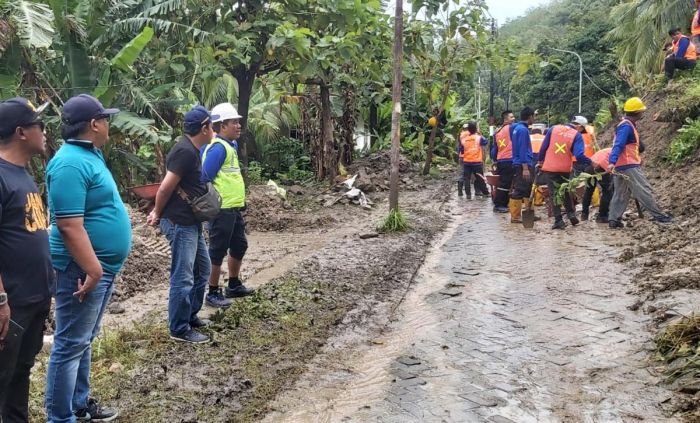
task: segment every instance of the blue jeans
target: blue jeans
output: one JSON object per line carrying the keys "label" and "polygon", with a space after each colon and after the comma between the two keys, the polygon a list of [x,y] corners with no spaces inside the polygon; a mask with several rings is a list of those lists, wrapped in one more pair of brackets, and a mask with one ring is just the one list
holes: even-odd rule
{"label": "blue jeans", "polygon": [[65,271],[57,269],[55,318],[56,326],[53,345],[48,364],[45,400],[48,422],[53,423],[76,422],[73,412],[86,407],[88,402],[91,359],[91,343],[99,333],[101,320],[112,293],[115,275],[104,274],[93,291],[86,295],[82,303],[73,294],[78,288],[78,279],[85,280],[85,272],[74,262],[70,262]]}
{"label": "blue jeans", "polygon": [[211,271],[211,265],[207,247],[203,234],[201,225],[186,226],[175,224],[167,219],[161,219],[160,225],[161,231],[169,241],[172,255],[171,262],[170,285],[168,311],[169,319],[169,330],[172,335],[181,335],[191,330],[190,322],[195,319],[202,307],[206,288]]}

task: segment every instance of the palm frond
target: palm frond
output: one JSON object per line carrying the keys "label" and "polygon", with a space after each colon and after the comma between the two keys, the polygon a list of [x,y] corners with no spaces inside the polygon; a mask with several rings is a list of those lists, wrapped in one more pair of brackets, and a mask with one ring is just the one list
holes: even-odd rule
{"label": "palm frond", "polygon": [[42,3],[36,3],[24,0],[16,0],[8,3],[10,7],[10,18],[15,27],[23,45],[32,48],[47,48],[51,45],[55,31],[54,26],[54,14],[50,7]]}

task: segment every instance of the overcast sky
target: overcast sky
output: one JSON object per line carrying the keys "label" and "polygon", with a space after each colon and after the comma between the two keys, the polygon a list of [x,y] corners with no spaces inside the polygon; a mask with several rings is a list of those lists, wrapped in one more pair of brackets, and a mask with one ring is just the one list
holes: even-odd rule
{"label": "overcast sky", "polygon": [[[549,2],[552,0],[486,0],[487,5],[488,4],[490,13],[495,17],[500,25],[506,22],[507,19],[512,19],[523,15],[529,8],[541,5]],[[395,0],[390,0],[387,12],[388,14],[393,15]],[[410,10],[410,6],[407,1],[404,1],[404,7],[406,11]]]}

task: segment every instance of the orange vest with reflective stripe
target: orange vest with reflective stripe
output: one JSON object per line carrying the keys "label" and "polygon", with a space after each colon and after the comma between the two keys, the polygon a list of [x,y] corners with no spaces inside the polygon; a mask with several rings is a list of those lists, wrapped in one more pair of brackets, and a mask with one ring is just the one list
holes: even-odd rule
{"label": "orange vest with reflective stripe", "polygon": [[460,141],[463,148],[463,153],[462,158],[464,163],[481,163],[483,160],[483,150],[480,144],[481,139],[481,135],[477,133],[471,134],[467,131],[460,132]]}
{"label": "orange vest with reflective stripe", "polygon": [[576,136],[578,132],[574,129],[563,125],[556,125],[551,129],[550,134],[549,146],[546,152],[542,168],[542,171],[556,173],[570,173],[572,170],[572,147]]}
{"label": "orange vest with reflective stripe", "polygon": [[544,140],[545,136],[541,134],[531,134],[530,139],[531,137],[531,143],[533,154],[539,154],[542,144]]}
{"label": "orange vest with reflective stripe", "polygon": [[691,33],[693,36],[698,35],[700,35],[700,24],[698,24],[698,11],[696,11],[693,17],[693,19],[691,25]]}
{"label": "orange vest with reflective stripe", "polygon": [[508,160],[512,159],[513,155],[512,150],[512,143],[510,135],[510,125],[504,125],[496,134],[495,138],[497,145],[498,152],[497,153],[497,160]]}
{"label": "orange vest with reflective stripe", "polygon": [[697,61],[697,51],[695,46],[691,40],[687,36],[683,35],[677,40],[673,42],[673,50],[674,56],[677,52],[679,47],[680,40],[684,38],[689,40],[689,44],[684,57],[687,60]]}
{"label": "orange vest with reflective stripe", "polygon": [[609,161],[609,157],[612,150],[612,148],[606,148],[600,150],[591,156],[591,160],[596,168],[598,167],[608,172]]}
{"label": "orange vest with reflective stripe", "polygon": [[629,124],[633,129],[635,138],[635,142],[630,144],[626,144],[616,163],[616,167],[624,166],[629,165],[641,165],[641,157],[639,151],[640,139],[639,134],[635,126],[631,121],[627,119],[623,119],[618,126],[618,127],[625,124]]}

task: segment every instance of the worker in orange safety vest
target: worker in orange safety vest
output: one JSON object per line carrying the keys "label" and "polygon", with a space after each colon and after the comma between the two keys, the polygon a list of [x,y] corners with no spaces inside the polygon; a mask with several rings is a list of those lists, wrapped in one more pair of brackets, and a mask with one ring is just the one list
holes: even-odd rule
{"label": "worker in orange safety vest", "polygon": [[668,33],[672,40],[672,51],[666,58],[664,62],[664,68],[665,74],[668,79],[672,79],[676,69],[685,70],[693,69],[695,67],[697,59],[697,51],[695,46],[688,37],[682,34],[679,28],[673,28]]}
{"label": "worker in orange safety vest", "polygon": [[[556,221],[551,229],[563,229],[567,226],[562,219],[561,206],[557,193],[560,185],[567,182],[571,176],[573,168],[572,156],[576,157],[579,163],[586,165],[591,163],[590,159],[584,155],[584,143],[582,135],[588,122],[584,116],[575,116],[569,125],[556,125],[549,130],[546,136],[540,152],[537,166],[547,175],[547,183],[553,204],[553,213]],[[563,194],[563,203],[572,226],[579,223],[571,197],[568,191]]]}
{"label": "worker in orange safety vest", "polygon": [[488,143],[487,139],[482,136],[478,131],[476,122],[471,121],[467,123],[467,128],[460,133],[460,142],[458,148],[458,152],[462,160],[464,190],[466,195],[467,199],[471,199],[471,193],[470,182],[473,175],[474,178],[475,195],[478,197],[487,198],[490,194],[486,186],[484,172],[484,151]]}
{"label": "worker in orange safety vest", "polygon": [[695,12],[691,24],[691,40],[698,50],[700,47],[700,0],[695,0],[696,11]]}

